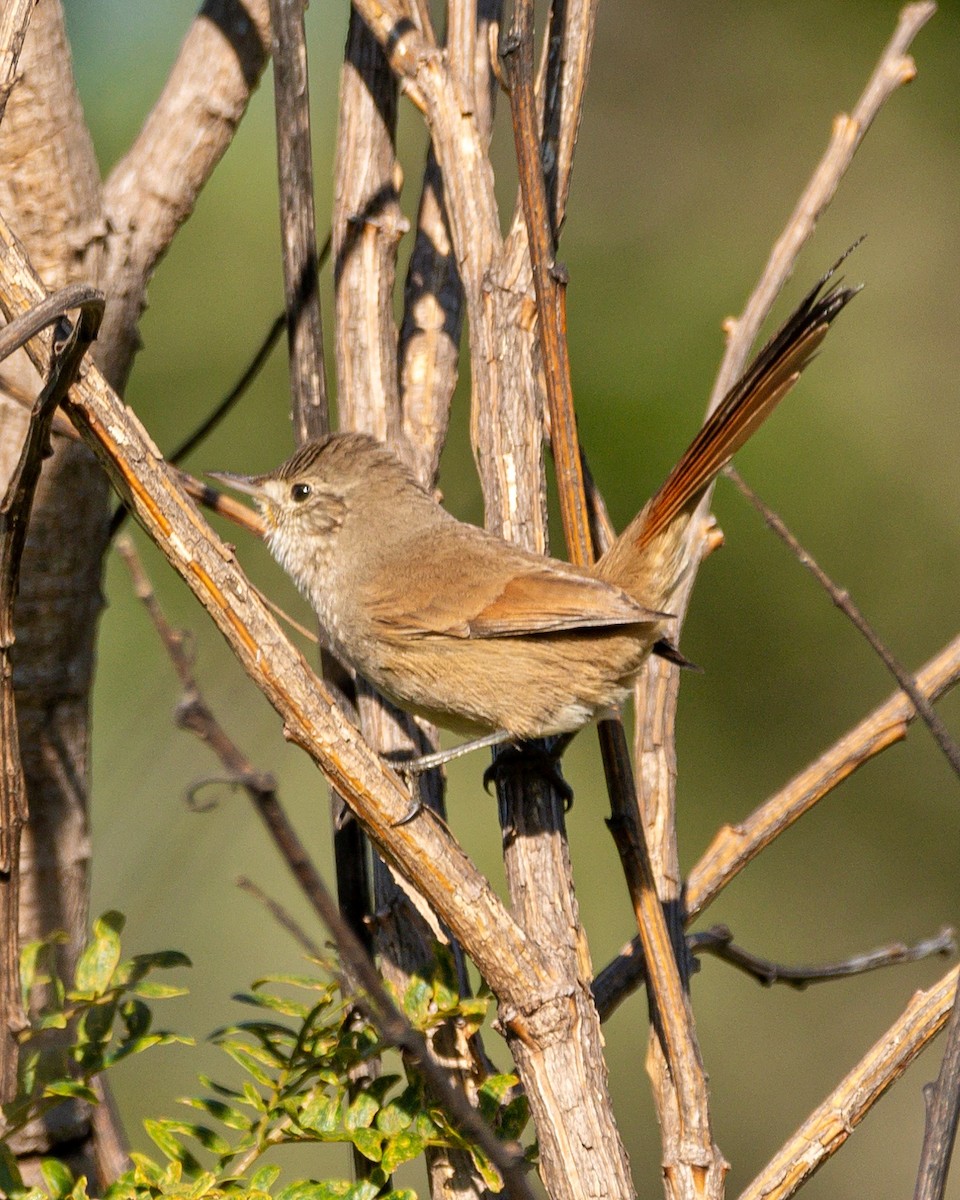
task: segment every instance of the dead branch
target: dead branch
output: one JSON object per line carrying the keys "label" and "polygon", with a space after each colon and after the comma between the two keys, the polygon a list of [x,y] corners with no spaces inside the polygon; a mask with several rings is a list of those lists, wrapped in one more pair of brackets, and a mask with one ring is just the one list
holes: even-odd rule
{"label": "dead branch", "polygon": [[318,283],[318,262],[311,149],[307,57],[304,26],[304,0],[269,0],[273,53],[276,134],[280,188],[280,206],[284,283],[294,430],[298,445],[329,430],[329,421],[324,368],[323,339]]}
{"label": "dead branch", "polygon": [[862,636],[894,677],[904,693],[908,696],[953,770],[960,778],[960,748],[930,703],[919,689],[911,676],[895,657],[870,624],[847,590],[839,587],[791,532],[781,517],[760,498],[746,483],[731,464],[723,471],[734,485],[762,517],[767,526],[792,552],[800,564],[814,577],[830,598]]}
{"label": "dead branch", "polygon": [[738,1200],[784,1200],[795,1193],[843,1144],[881,1096],[903,1073],[917,1055],[945,1025],[955,1000],[960,968],[954,968],[932,989],[917,992],[901,1016],[874,1045],[854,1068],[804,1122],[741,1194]]}
{"label": "dead branch", "polygon": [[814,983],[833,981],[884,968],[915,962],[933,955],[956,954],[957,946],[954,931],[947,927],[935,935],[911,946],[898,942],[836,962],[793,967],[754,955],[734,943],[732,931],[728,927],[720,925],[689,937],[690,952],[699,955],[707,953],[737,968],[767,987],[777,984],[784,984],[801,991]]}
{"label": "dead branch", "polygon": [[948,1026],[947,1043],[936,1083],[925,1087],[926,1122],[914,1200],[942,1200],[960,1116],[960,1003],[955,995]]}

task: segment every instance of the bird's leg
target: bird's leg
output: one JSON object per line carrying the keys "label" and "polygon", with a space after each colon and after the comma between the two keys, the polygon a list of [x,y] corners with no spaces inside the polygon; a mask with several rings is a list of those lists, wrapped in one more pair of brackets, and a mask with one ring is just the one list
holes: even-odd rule
{"label": "bird's leg", "polygon": [[544,779],[557,790],[564,804],[564,811],[569,811],[572,806],[574,795],[573,790],[563,777],[561,770],[561,758],[577,731],[570,731],[544,740],[516,742],[501,749],[485,772],[483,778],[484,788],[489,792],[491,783],[496,783],[502,778],[519,773],[533,773]]}

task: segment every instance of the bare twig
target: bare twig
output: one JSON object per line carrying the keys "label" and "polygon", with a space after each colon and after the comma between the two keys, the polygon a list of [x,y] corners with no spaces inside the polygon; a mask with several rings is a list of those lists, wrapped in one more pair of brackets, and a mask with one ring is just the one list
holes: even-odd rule
{"label": "bare twig", "polygon": [[942,1200],[960,1116],[960,1000],[955,997],[947,1031],[947,1043],[936,1083],[924,1089],[926,1104],[926,1124],[914,1196],[914,1200]]}
{"label": "bare twig", "polygon": [[[781,982],[801,990],[813,982],[827,981],[886,967],[915,961],[934,954],[956,953],[955,932],[949,928],[912,946],[896,943],[836,963],[810,967],[793,968],[752,955],[732,943],[732,935],[727,927],[720,925],[687,937],[686,944],[692,956],[709,953],[744,970],[765,986]],[[594,999],[602,1020],[606,1021],[621,1003],[646,980],[645,964],[639,940],[635,937],[596,975],[593,986]]]}
{"label": "bare twig", "polygon": [[801,991],[813,983],[832,981],[887,967],[914,962],[933,955],[955,954],[957,947],[953,929],[945,928],[935,936],[909,946],[904,943],[895,943],[833,963],[792,967],[756,956],[734,943],[732,931],[727,926],[719,925],[690,937],[689,946],[694,954],[708,953],[740,969],[765,986],[785,984]]}
{"label": "bare twig", "polygon": [[297,445],[325,432],[329,428],[319,294],[310,129],[307,59],[303,18],[304,0],[270,0],[283,257],[292,404]]}
{"label": "bare twig", "polygon": [[395,146],[398,86],[383,51],[355,9],[351,8],[349,28],[341,77],[333,223],[338,414],[341,429],[361,429],[391,444],[403,458],[397,364],[397,333],[393,304],[398,242],[408,226],[399,203],[400,172]]}
{"label": "bare twig", "polygon": [[917,992],[900,1017],[874,1045],[855,1067],[813,1112],[740,1195],[739,1200],[783,1200],[792,1195],[843,1145],[859,1123],[883,1094],[902,1074],[917,1055],[945,1025],[954,1004],[960,968],[955,968],[930,990]]}
{"label": "bare twig", "polygon": [[322,949],[306,932],[282,904],[271,897],[247,877],[241,876],[236,881],[237,887],[251,896],[264,906],[280,926],[288,932],[306,954],[317,960],[325,960],[327,956]]}
{"label": "bare twig", "polygon": [[780,291],[789,277],[800,251],[812,235],[818,220],[832,200],[864,137],[884,104],[901,86],[912,81],[916,74],[915,64],[907,52],[912,41],[937,10],[935,3],[925,1],[906,5],[899,15],[897,26],[851,114],[841,114],[835,119],[830,142],[780,236],[772,249],[759,282],[740,317],[731,324],[727,347],[711,396],[710,411],[716,406],[743,368],[753,342]]}
{"label": "bare twig", "polygon": [[515,143],[538,315],[538,327],[551,421],[551,440],[557,474],[563,526],[572,562],[580,564],[591,562],[593,555],[575,417],[565,323],[565,273],[555,260],[556,244],[552,229],[542,166],[533,75],[533,2],[515,4],[514,24],[503,50],[503,64],[509,88]]}
{"label": "bare twig", "polygon": [[746,483],[732,465],[725,467],[725,474],[762,517],[765,523],[791,551],[800,563],[817,581],[827,593],[834,604],[862,635],[896,680],[902,690],[910,699],[955,773],[960,777],[960,748],[931,704],[919,689],[911,675],[898,661],[867,620],[847,590],[839,587],[800,543],[779,515],[762,500]]}

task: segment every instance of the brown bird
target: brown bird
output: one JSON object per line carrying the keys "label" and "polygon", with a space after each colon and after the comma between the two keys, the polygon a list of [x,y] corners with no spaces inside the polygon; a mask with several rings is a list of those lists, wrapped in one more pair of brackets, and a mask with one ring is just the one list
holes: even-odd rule
{"label": "brown bird", "polygon": [[502,732],[507,741],[571,732],[620,705],[647,656],[666,636],[672,597],[683,574],[683,536],[697,504],[717,474],[790,390],[822,341],[830,325],[859,288],[837,286],[820,296],[833,271],[822,279],[760,353],[709,418],[658,491],[594,567],[580,567],[527,552],[447,513],[389,450],[364,434],[334,433],[307,444],[276,470],[260,476],[213,476],[255,498],[264,516],[268,546],[313,607],[335,651],[398,706],[453,730],[474,735]]}

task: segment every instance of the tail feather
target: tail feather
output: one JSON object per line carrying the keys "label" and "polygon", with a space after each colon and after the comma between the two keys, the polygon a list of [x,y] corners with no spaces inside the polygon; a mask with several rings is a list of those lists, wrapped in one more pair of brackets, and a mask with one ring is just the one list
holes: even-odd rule
{"label": "tail feather", "polygon": [[[834,319],[861,288],[837,285],[824,295],[819,294],[835,272],[842,258],[811,290],[779,331],[771,338],[713,412],[657,492],[598,564],[602,574],[635,595],[631,582],[650,579],[657,566],[645,561],[650,555],[657,556],[655,544],[683,514],[689,516],[717,474],[741,448],[795,384],[806,365],[811,361]],[[657,580],[665,592],[670,591],[671,581]]]}

